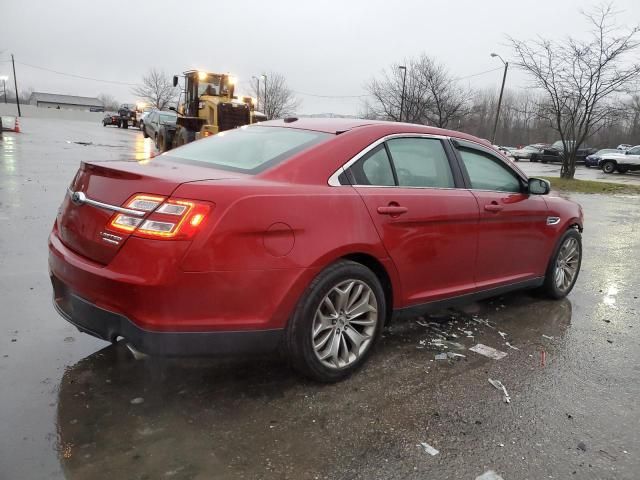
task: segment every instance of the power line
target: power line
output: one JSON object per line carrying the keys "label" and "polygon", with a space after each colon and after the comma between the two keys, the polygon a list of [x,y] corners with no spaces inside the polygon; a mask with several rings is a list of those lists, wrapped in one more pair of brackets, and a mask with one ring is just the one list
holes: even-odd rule
{"label": "power line", "polygon": [[108,80],[100,79],[73,74],[59,71],[26,63],[22,62],[15,62],[21,65],[61,75],[80,79],[100,82],[114,84],[129,86],[137,86],[137,83],[121,82],[122,81]]}
{"label": "power line", "polygon": [[462,80],[482,75],[500,70],[503,70],[503,67],[498,67],[493,69],[473,74],[466,76],[455,78],[456,81]]}

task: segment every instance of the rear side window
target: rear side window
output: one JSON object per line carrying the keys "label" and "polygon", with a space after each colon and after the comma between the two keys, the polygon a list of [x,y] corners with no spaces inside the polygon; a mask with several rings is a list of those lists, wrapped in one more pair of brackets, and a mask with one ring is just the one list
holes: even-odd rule
{"label": "rear side window", "polygon": [[354,184],[361,185],[394,186],[395,182],[390,162],[384,145],[380,145],[355,163],[349,170],[353,178]]}
{"label": "rear side window", "polygon": [[396,138],[388,141],[387,143],[396,172],[399,186],[414,187],[454,188],[454,180],[447,156],[442,143],[439,139],[425,138]]}
{"label": "rear side window", "polygon": [[288,128],[256,126],[246,126],[240,128],[219,133],[211,137],[192,142],[186,145],[171,151],[167,155],[170,160],[182,163],[193,163],[220,169],[252,174],[258,173],[283,161],[295,154],[330,137],[328,133]]}
{"label": "rear side window", "polygon": [[472,189],[497,191],[512,192],[522,192],[522,186],[519,178],[514,171],[507,166],[499,159],[478,150],[464,148],[460,148],[459,151],[470,180]]}

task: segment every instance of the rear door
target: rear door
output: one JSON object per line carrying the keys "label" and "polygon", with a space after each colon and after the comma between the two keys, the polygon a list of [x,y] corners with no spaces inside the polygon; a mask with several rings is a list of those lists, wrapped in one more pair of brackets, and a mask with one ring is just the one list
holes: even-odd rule
{"label": "rear door", "polygon": [[466,181],[470,190],[477,200],[480,214],[478,237],[478,253],[476,267],[476,281],[480,289],[485,289],[542,276],[547,266],[550,238],[547,223],[548,210],[544,198],[539,195],[528,195],[525,179],[505,161],[489,149],[471,142],[455,141]]}
{"label": "rear door", "polygon": [[457,294],[469,292],[474,289],[474,266],[476,261],[478,208],[475,198],[468,190],[455,188],[462,179],[451,166],[457,167],[448,156],[446,139],[429,136],[397,136],[375,146],[352,165],[347,172],[349,179],[363,199],[381,238],[400,275],[402,292],[400,302],[404,305],[418,304]]}

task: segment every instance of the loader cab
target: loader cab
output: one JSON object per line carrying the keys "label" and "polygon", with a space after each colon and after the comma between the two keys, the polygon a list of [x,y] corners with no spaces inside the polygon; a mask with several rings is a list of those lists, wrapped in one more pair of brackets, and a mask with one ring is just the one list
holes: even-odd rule
{"label": "loader cab", "polygon": [[[181,112],[186,116],[197,117],[204,97],[212,97],[217,98],[219,102],[223,102],[230,101],[233,97],[235,82],[234,77],[224,74],[220,74],[197,71],[190,71],[184,72],[185,81],[184,96],[184,112]],[[174,86],[178,85],[178,76],[174,76],[173,81]]]}

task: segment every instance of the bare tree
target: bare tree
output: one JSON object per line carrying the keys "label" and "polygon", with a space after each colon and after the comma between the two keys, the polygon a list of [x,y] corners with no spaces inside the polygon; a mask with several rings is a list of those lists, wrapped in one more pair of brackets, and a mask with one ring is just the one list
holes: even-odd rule
{"label": "bare tree", "polygon": [[301,102],[295,95],[295,93],[289,88],[283,75],[275,72],[268,72],[260,83],[260,88],[258,93],[258,85],[257,81],[251,83],[252,96],[256,97],[263,113],[270,119],[284,118],[293,114],[299,107]]}
{"label": "bare tree", "polygon": [[[469,93],[460,87],[444,65],[438,63],[433,59],[424,54],[417,58],[404,61],[402,65],[406,67],[406,79],[404,71],[400,69],[398,64],[393,65],[387,70],[382,72],[380,78],[373,78],[366,87],[373,99],[365,103],[364,108],[368,115],[375,118],[426,124],[442,127],[446,127],[455,119],[461,119],[469,110]],[[400,111],[402,105],[402,118],[400,118]],[[402,95],[404,83],[404,102]]]}
{"label": "bare tree", "polygon": [[164,110],[176,100],[178,93],[177,89],[173,86],[171,77],[167,76],[163,71],[153,68],[143,77],[142,84],[133,88],[132,92],[147,103],[159,110]]}
{"label": "bare tree", "polygon": [[543,39],[528,41],[509,39],[517,59],[516,64],[530,75],[534,86],[545,91],[546,100],[542,114],[550,121],[563,143],[564,147],[561,177],[570,179],[574,177],[577,152],[587,137],[595,133],[605,125],[607,120],[619,112],[615,100],[615,95],[625,91],[640,75],[640,64],[629,64],[627,58],[639,45],[637,38],[639,27],[623,28],[615,23],[616,13],[610,4],[597,6],[592,12],[582,12],[590,27],[590,38],[583,40],[569,37],[561,41],[554,41]]}
{"label": "bare tree", "polygon": [[99,99],[102,103],[104,107],[105,111],[114,111],[118,110],[119,103],[117,101],[112,95],[102,93],[104,94],[97,95],[98,101]]}

